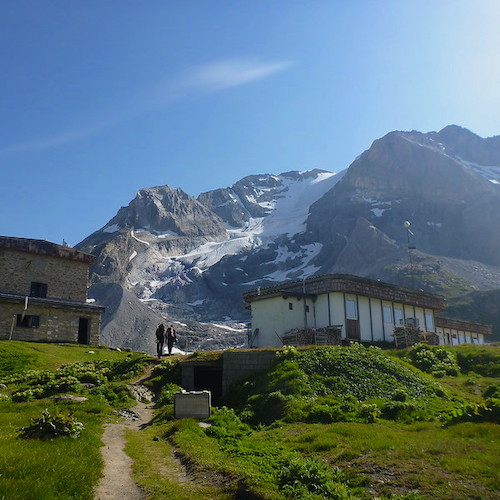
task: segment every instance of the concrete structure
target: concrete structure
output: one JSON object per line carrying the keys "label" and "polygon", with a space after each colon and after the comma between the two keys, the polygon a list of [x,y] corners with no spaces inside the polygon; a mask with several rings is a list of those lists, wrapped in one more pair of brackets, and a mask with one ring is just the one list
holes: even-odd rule
{"label": "concrete structure", "polygon": [[100,320],[103,308],[87,302],[87,295],[89,268],[94,262],[94,256],[67,247],[41,240],[5,237],[0,237],[0,339],[46,342],[75,342],[95,345],[99,344],[100,328]]}
{"label": "concrete structure", "polygon": [[207,361],[184,361],[180,363],[181,371],[181,383],[182,387],[188,390],[210,390],[213,397],[216,402],[224,395],[231,384],[236,383],[241,379],[247,378],[256,373],[268,370],[274,362],[276,354],[275,350],[229,350],[221,353],[218,359]]}
{"label": "concrete structure", "polygon": [[465,343],[484,344],[486,337],[492,334],[492,329],[490,325],[483,324],[457,319],[441,317],[436,317],[435,321],[436,325],[436,332],[440,339],[440,344],[457,345]]}
{"label": "concrete structure", "polygon": [[283,345],[283,339],[286,333],[294,329],[303,329],[336,328],[341,330],[341,339],[368,342],[392,342],[394,326],[398,325],[417,326],[424,331],[435,332],[435,313],[444,309],[444,300],[437,296],[373,280],[350,275],[326,275],[255,290],[244,295],[245,300],[250,306],[252,313],[252,333],[249,345],[257,347]]}
{"label": "concrete structure", "polygon": [[177,393],[174,396],[174,418],[178,419],[183,418],[189,418],[204,419],[210,417],[211,405],[211,395],[210,391],[204,390],[202,391],[196,391]]}

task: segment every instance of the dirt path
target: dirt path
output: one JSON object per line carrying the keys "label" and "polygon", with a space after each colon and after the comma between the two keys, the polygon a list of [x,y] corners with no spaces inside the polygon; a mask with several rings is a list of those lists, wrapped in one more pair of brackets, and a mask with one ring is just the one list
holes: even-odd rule
{"label": "dirt path", "polygon": [[132,410],[121,412],[121,416],[125,418],[123,422],[112,422],[105,425],[102,439],[104,445],[101,449],[101,453],[104,463],[103,475],[96,489],[94,499],[99,500],[142,500],[146,499],[146,493],[136,485],[132,476],[132,460],[125,452],[125,429],[139,430],[149,423],[153,417],[153,404],[150,400],[148,403],[140,402],[139,397],[147,398],[148,392],[141,383],[151,375],[152,366],[148,368],[140,379],[129,386],[139,400]]}

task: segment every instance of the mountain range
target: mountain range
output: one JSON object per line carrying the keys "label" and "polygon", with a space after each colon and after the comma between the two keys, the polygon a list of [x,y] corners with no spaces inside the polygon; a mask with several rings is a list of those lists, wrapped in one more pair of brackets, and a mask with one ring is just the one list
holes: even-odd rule
{"label": "mountain range", "polygon": [[[291,171],[276,175],[267,174],[247,176],[231,186],[200,194],[197,198],[166,185],[140,189],[128,206],[120,208],[114,218],[77,245],[77,249],[94,254],[97,259],[91,273],[91,296],[108,309],[103,319],[102,338],[105,344],[153,352],[153,334],[157,321],[172,322],[180,334],[182,348],[193,350],[234,347],[246,344],[246,331],[243,323],[250,319],[241,297],[244,292],[256,288],[327,273],[348,273],[382,280],[443,295],[448,299],[452,316],[494,323],[495,337],[500,338],[500,306],[491,300],[476,300],[473,310],[456,306],[470,293],[497,293],[500,287],[500,136],[482,138],[462,127],[451,125],[438,132],[391,132],[376,141],[343,171],[334,173],[323,170]],[[484,302],[490,304],[483,316],[480,305]]]}

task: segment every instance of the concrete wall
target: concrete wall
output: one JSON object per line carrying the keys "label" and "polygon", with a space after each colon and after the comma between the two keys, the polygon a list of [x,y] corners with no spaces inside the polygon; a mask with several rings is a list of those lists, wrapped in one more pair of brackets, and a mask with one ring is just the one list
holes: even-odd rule
{"label": "concrete wall", "polygon": [[201,419],[210,417],[211,395],[209,391],[195,391],[197,392],[176,393],[174,396],[174,417],[178,419],[181,418],[194,418]]}
{"label": "concrete wall", "polygon": [[6,249],[0,249],[0,291],[26,295],[30,295],[31,282],[39,282],[48,284],[47,297],[85,302],[87,298],[88,276],[89,264],[85,262]]}
{"label": "concrete wall", "polygon": [[239,379],[249,376],[256,373],[268,370],[274,361],[276,354],[276,350],[268,351],[225,351],[223,355],[223,395],[231,384]]}

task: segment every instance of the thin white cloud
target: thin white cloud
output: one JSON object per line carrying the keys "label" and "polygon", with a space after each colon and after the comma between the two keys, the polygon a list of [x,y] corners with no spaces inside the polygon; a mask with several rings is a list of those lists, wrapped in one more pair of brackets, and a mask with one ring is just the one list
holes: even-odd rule
{"label": "thin white cloud", "polygon": [[274,74],[282,71],[290,66],[291,62],[275,62],[263,63],[255,61],[245,60],[227,60],[198,67],[190,70],[185,77],[179,81],[179,85],[187,87],[187,89],[205,91],[216,91],[246,84],[267,78]]}
{"label": "thin white cloud", "polygon": [[182,100],[194,95],[216,92],[265,79],[290,67],[292,63],[287,61],[277,62],[261,62],[243,59],[235,59],[216,62],[191,68],[178,78],[170,78],[142,92],[134,102],[129,102],[127,106],[123,106],[121,111],[116,113],[110,113],[92,125],[82,129],[53,135],[48,137],[16,144],[1,149],[0,153],[29,152],[47,149],[74,142],[92,136],[109,127],[130,118],[172,102]]}
{"label": "thin white cloud", "polygon": [[93,135],[100,131],[105,126],[95,126],[84,130],[74,131],[66,133],[57,134],[43,139],[39,139],[16,144],[6,147],[0,151],[4,153],[23,152],[28,152],[48,149],[80,140]]}

